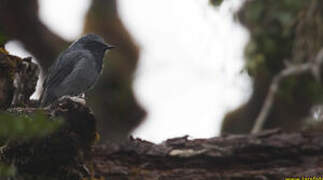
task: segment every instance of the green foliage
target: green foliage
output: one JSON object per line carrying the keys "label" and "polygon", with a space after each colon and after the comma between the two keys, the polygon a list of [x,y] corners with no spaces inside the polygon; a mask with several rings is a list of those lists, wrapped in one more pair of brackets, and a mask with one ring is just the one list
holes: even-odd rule
{"label": "green foliage", "polygon": [[282,82],[281,87],[279,90],[279,96],[285,100],[287,102],[292,103],[296,103],[295,101],[295,97],[308,101],[316,103],[322,102],[323,98],[322,94],[323,90],[323,88],[321,84],[316,82],[310,74],[302,76],[292,76],[287,78]]}
{"label": "green foliage", "polygon": [[62,124],[62,120],[61,119],[57,119],[49,120],[47,116],[43,113],[43,112],[39,111],[38,112],[30,114],[31,115],[21,114],[15,114],[4,112],[0,114],[0,137],[4,137],[9,139],[7,140],[13,140],[17,139],[22,140],[27,140],[33,137],[42,137],[47,135],[53,132]]}
{"label": "green foliage", "polygon": [[265,66],[265,59],[264,54],[260,53],[257,54],[255,53],[257,48],[256,43],[255,41],[249,41],[249,42],[246,47],[245,51],[247,56],[251,56],[253,57],[252,61],[248,61],[248,63],[246,63],[246,69],[247,69],[249,74],[251,75],[255,75],[257,72],[261,72],[263,73],[268,72],[265,70],[267,70]]}
{"label": "green foliage", "polygon": [[1,29],[2,29],[0,24],[0,45],[4,45],[7,40],[7,38]]}
{"label": "green foliage", "polygon": [[[296,0],[285,0],[277,1],[267,0],[265,1],[253,1],[247,5],[247,9],[240,17],[242,21],[251,31],[251,37],[250,42],[246,49],[246,61],[247,59],[246,67],[248,72],[251,76],[255,76],[258,73],[262,73],[264,69],[272,75],[276,74],[278,72],[283,68],[283,61],[291,56],[295,38],[295,26],[299,16],[299,14],[310,1]],[[259,63],[259,57],[263,57],[262,63]]]}
{"label": "green foliage", "polygon": [[223,0],[210,0],[210,4],[214,6],[220,6],[222,4]]}
{"label": "green foliage", "polygon": [[16,168],[15,167],[11,165],[11,166],[6,165],[2,163],[0,163],[0,178],[3,177],[10,177],[14,176],[16,172]]}
{"label": "green foliage", "polygon": [[[5,144],[13,140],[18,141],[24,141],[28,140],[32,138],[38,138],[43,137],[52,133],[64,122],[60,119],[50,119],[41,111],[33,113],[29,114],[17,114],[5,112],[0,113],[0,161],[1,159],[1,149],[5,147]],[[0,162],[0,177],[14,176],[16,171],[15,167],[11,165],[6,165]]]}
{"label": "green foliage", "polygon": [[[322,21],[318,19],[322,16],[318,13],[315,17],[305,18],[313,1],[296,0],[282,0],[278,1],[272,0],[265,0],[263,1],[249,1],[243,8],[245,9],[238,15],[241,21],[250,31],[250,40],[245,49],[246,63],[246,69],[250,76],[255,77],[261,77],[264,79],[270,79],[285,68],[284,61],[289,60],[293,63],[301,63],[306,62],[318,52],[318,47],[322,47],[323,40],[320,32],[319,25],[323,25]],[[301,97],[304,101],[311,102],[317,102],[323,99],[323,89],[319,82],[315,81],[313,77],[304,75],[302,76],[290,77],[283,81],[279,94],[286,102],[295,103],[295,100]],[[305,27],[305,30],[299,30]],[[303,42],[309,42],[305,45]]]}

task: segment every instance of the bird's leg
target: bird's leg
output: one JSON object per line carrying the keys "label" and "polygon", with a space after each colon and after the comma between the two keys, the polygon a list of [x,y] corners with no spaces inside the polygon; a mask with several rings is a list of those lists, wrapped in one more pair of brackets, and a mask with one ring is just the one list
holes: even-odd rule
{"label": "bird's leg", "polygon": [[76,102],[78,102],[84,105],[86,104],[86,99],[84,93],[82,93],[76,96],[72,97],[69,98]]}
{"label": "bird's leg", "polygon": [[81,94],[81,98],[83,98],[86,102],[88,99],[86,92]]}
{"label": "bird's leg", "polygon": [[85,95],[85,93],[82,93],[77,96],[77,97],[85,100],[87,99]]}
{"label": "bird's leg", "polygon": [[81,93],[76,96],[75,97],[85,100],[86,100],[85,93]]}

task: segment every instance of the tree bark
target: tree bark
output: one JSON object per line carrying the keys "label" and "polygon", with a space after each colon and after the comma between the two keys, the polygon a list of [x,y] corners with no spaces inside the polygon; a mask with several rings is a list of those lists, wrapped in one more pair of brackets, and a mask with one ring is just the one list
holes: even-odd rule
{"label": "tree bark", "polygon": [[[257,179],[282,179],[283,177],[320,176],[323,169],[323,132],[303,132],[287,133],[277,129],[264,131],[260,133],[247,135],[224,135],[220,137],[190,140],[187,136],[167,140],[159,145],[139,139],[130,138],[123,144],[112,143],[108,144],[92,145],[96,137],[95,118],[90,109],[83,104],[68,98],[64,98],[45,110],[49,117],[64,117],[65,125],[57,132],[47,137],[23,142],[16,141],[8,144],[0,154],[3,161],[14,164],[18,169],[19,174],[32,179],[41,175],[45,178],[72,179],[92,178],[107,179],[136,179],[144,180],[165,179],[169,180],[174,179],[178,180],[191,179],[198,180],[213,179],[246,179],[250,180]],[[27,114],[40,110],[36,108],[15,108],[8,111]]]}
{"label": "tree bark", "polygon": [[296,133],[285,133],[277,129],[251,135],[230,135],[206,139],[200,139],[190,140],[186,137],[170,139],[161,144],[153,144],[149,142],[138,139],[132,139],[126,144],[121,146],[109,145],[102,145],[94,146],[93,156],[92,160],[94,164],[96,176],[114,179],[150,179],[172,179],[181,180],[192,179],[196,180],[215,179],[260,179],[281,179],[284,177],[307,176],[321,176],[323,168],[322,162],[323,138],[323,133],[300,132]]}

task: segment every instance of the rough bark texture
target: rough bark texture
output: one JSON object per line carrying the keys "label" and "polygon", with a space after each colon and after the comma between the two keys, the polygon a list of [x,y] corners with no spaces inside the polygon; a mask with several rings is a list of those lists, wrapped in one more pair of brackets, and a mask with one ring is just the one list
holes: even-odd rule
{"label": "rough bark texture", "polygon": [[18,105],[23,106],[27,105],[30,101],[29,98],[35,90],[37,81],[38,80],[39,70],[38,66],[34,63],[31,62],[31,58],[27,57],[28,58],[21,58],[16,56],[10,55],[8,53],[4,48],[0,47],[0,109],[3,110],[7,109],[10,106],[14,106]]}
{"label": "rough bark texture", "polygon": [[[162,179],[169,180],[174,179],[178,180],[185,179],[203,180],[208,179],[280,179],[293,176],[320,176],[323,169],[323,154],[323,132],[307,132],[285,133],[279,130],[273,130],[251,135],[228,135],[207,139],[200,139],[190,140],[186,137],[170,139],[160,144],[154,144],[143,140],[130,138],[126,143],[120,144],[109,143],[111,144],[92,145],[96,137],[95,119],[89,108],[79,102],[75,102],[68,98],[64,98],[50,108],[45,110],[49,117],[64,117],[65,125],[57,132],[45,138],[38,138],[25,142],[14,141],[9,143],[0,153],[1,161],[12,163],[18,168],[19,176],[15,179],[33,179],[41,177],[47,179],[93,179],[97,178],[104,179],[137,179],[143,180]],[[15,108],[8,111],[27,114],[39,110],[35,108]]]}
{"label": "rough bark texture", "polygon": [[[90,159],[91,150],[91,146],[95,141],[97,137],[96,130],[96,121],[90,109],[81,103],[72,101],[70,98],[64,98],[47,109],[43,109],[47,114],[49,119],[55,120],[55,117],[59,117],[64,119],[64,123],[55,133],[43,138],[38,137],[27,141],[17,140],[11,141],[4,147],[0,153],[0,162],[2,161],[8,164],[14,164],[17,168],[19,173],[17,179],[48,179],[52,178],[57,179],[80,179],[85,176],[89,176],[89,172],[83,166],[84,162]],[[34,108],[14,108],[8,110],[10,113],[23,114],[27,115],[36,112],[40,111],[40,109]]]}
{"label": "rough bark texture", "polygon": [[[280,179],[284,177],[307,176],[320,176],[323,169],[323,154],[323,132],[305,132],[285,133],[280,130],[273,130],[251,135],[228,135],[207,139],[199,139],[191,140],[187,137],[170,139],[160,144],[154,144],[143,140],[130,138],[127,142],[120,144],[113,143],[107,144],[93,145],[97,137],[96,130],[96,120],[91,111],[86,105],[68,98],[63,98],[49,108],[42,110],[46,112],[49,118],[61,117],[65,120],[65,124],[58,131],[51,135],[43,138],[37,138],[27,141],[16,140],[6,145],[0,152],[0,160],[8,163],[12,163],[18,168],[18,175],[15,179],[66,179],[70,180],[87,179],[106,179],[113,180],[126,179],[151,180],[158,179],[173,180],[192,179],[196,180],[215,179],[221,180],[226,179],[244,179],[248,180],[259,179]],[[37,108],[14,108],[6,110],[12,113],[27,114],[41,110]]]}
{"label": "rough bark texture", "polygon": [[[6,109],[8,112],[27,115],[40,110],[45,112],[49,118],[62,117],[66,123],[56,132],[48,136],[35,138],[28,141],[14,140],[1,147],[0,156],[0,161],[15,165],[18,170],[18,175],[12,179],[18,180],[39,179],[66,179],[70,180],[89,179],[136,179],[140,180],[165,179],[192,179],[196,180],[215,179],[278,179],[294,176],[320,176],[323,169],[322,159],[323,143],[323,132],[305,132],[285,133],[279,130],[274,130],[252,135],[226,135],[215,138],[190,140],[186,137],[170,139],[161,144],[154,144],[143,140],[130,138],[127,142],[120,144],[113,143],[97,145],[92,145],[97,138],[96,127],[97,120],[88,106],[69,98],[63,98],[49,108],[41,109],[29,107],[38,103],[24,102],[27,98],[20,98],[22,103],[17,103],[26,107]],[[12,65],[12,71],[6,66],[2,67],[15,76],[4,76],[13,78],[21,74],[21,78],[27,78],[22,81],[12,80],[27,84],[20,86],[22,90],[15,89],[14,93],[21,97],[29,97],[31,91],[27,89],[34,86],[37,70],[26,71],[26,66],[19,67],[25,63],[32,63],[27,59],[23,60],[17,57],[8,55],[4,51],[1,58]]]}
{"label": "rough bark texture", "polygon": [[0,48],[0,109],[3,110],[8,108],[11,104],[13,98],[14,86],[13,82],[14,82],[15,65],[15,61],[11,61],[6,50],[4,48]]}
{"label": "rough bark texture", "polygon": [[[26,102],[33,89],[37,72],[34,68],[27,70],[18,66],[19,62],[31,63],[28,59],[22,60],[3,52],[0,55],[0,73],[5,74],[0,76],[0,100],[2,110],[14,113],[27,115],[40,110],[45,112],[50,120],[55,117],[62,117],[66,123],[56,132],[46,137],[41,137],[25,141],[17,140],[11,141],[0,149],[0,161],[14,164],[18,170],[17,176],[9,179],[57,179],[64,180],[93,179],[107,179],[111,180],[128,179],[142,180],[149,179],[171,180],[192,179],[196,180],[213,179],[249,180],[256,179],[280,179],[293,176],[321,176],[323,168],[322,160],[323,144],[323,132],[304,132],[286,133],[279,130],[274,130],[252,135],[225,135],[215,138],[190,140],[186,137],[170,139],[161,144],[155,144],[138,139],[130,139],[126,142],[121,144],[109,144],[93,145],[97,137],[96,130],[96,119],[91,110],[84,104],[65,98],[52,105],[51,108],[41,109],[27,107],[34,103]],[[14,22],[25,18],[16,14],[5,16],[3,14],[10,14],[9,10],[15,9],[11,1],[6,1],[5,7],[12,7],[7,9],[1,8],[5,12],[0,12],[0,20],[9,24],[3,31],[12,31],[12,38],[18,36],[14,31],[22,28],[13,28],[18,24]],[[112,106],[117,101],[124,110],[124,116],[131,117],[125,121],[131,124],[137,124],[144,115],[143,111],[126,114],[126,110],[138,108],[136,104],[130,105],[117,98],[116,101],[108,101]],[[120,93],[120,89],[126,95],[121,97],[133,98],[129,83],[122,88],[118,88],[120,84],[115,85],[113,92]],[[17,72],[22,74],[25,79],[18,82],[27,84],[17,86],[23,89],[17,90],[14,85]],[[132,68],[126,70],[126,80],[132,81],[130,77],[137,61],[131,61]],[[14,93],[18,94],[16,104],[25,107],[6,109],[11,105],[14,98]],[[108,113],[107,119],[123,119],[112,113]],[[127,127],[125,131],[128,132],[135,126]],[[244,114],[243,118],[252,119],[249,115]],[[12,17],[13,21],[8,20],[3,18]],[[234,123],[231,127],[241,127]],[[27,23],[26,28],[34,26]],[[45,67],[50,63],[46,62],[43,66]],[[21,9],[22,13],[27,9]],[[298,111],[297,107],[292,111]]]}
{"label": "rough bark texture", "polygon": [[102,145],[94,147],[93,161],[95,166],[95,172],[98,177],[103,177],[113,179],[150,179],[174,179],[178,180],[187,179],[201,180],[210,179],[249,179],[281,179],[284,177],[307,176],[320,176],[323,169],[322,160],[323,140],[323,133],[313,133],[303,132],[287,134],[277,130],[273,130],[254,135],[229,135],[221,137],[206,139],[189,140],[185,137],[168,140],[161,144],[157,145],[137,139],[132,139],[126,144],[122,146]]}

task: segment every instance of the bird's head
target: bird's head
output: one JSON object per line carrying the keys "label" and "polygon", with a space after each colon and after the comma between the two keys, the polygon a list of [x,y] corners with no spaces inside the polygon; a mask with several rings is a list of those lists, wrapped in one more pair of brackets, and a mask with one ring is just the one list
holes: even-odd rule
{"label": "bird's head", "polygon": [[84,48],[95,51],[104,51],[111,49],[115,47],[105,42],[103,38],[95,34],[91,33],[90,33],[83,36],[78,40],[74,42],[71,46],[72,47],[77,47]]}

